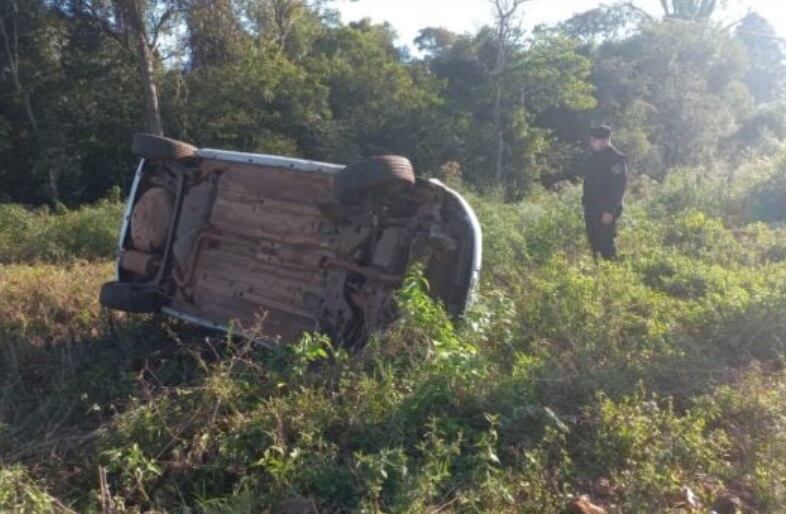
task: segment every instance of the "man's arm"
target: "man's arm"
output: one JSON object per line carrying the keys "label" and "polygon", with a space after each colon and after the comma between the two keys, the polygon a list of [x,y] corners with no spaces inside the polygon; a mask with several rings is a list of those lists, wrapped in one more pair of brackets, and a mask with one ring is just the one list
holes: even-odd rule
{"label": "man's arm", "polygon": [[610,213],[614,216],[618,216],[622,213],[624,195],[626,191],[628,175],[628,168],[627,159],[623,157],[612,166],[610,172],[610,177],[607,192],[604,212]]}

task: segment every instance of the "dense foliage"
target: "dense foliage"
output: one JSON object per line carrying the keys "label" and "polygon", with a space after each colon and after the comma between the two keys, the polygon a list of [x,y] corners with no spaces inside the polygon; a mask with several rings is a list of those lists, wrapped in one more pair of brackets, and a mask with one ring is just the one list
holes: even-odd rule
{"label": "dense foliage", "polygon": [[108,203],[57,214],[14,211],[18,224],[36,225],[45,233],[67,226],[74,241],[95,240],[95,245],[74,244],[66,254],[0,234],[6,265],[0,269],[0,386],[3,392],[0,404],[0,510],[34,512],[263,512],[277,505],[315,505],[322,512],[562,512],[570,498],[586,492],[605,502],[611,512],[677,512],[689,493],[706,508],[731,494],[742,502],[746,512],[780,512],[786,499],[785,378],[782,364],[786,349],[786,212],[761,207],[786,204],[786,159],[760,159],[735,170],[734,178],[704,178],[707,169],[686,169],[672,174],[662,186],[637,179],[621,236],[622,262],[596,265],[586,253],[575,186],[553,194],[540,189],[521,203],[506,203],[466,191],[484,225],[486,262],[479,302],[464,322],[455,326],[424,293],[425,283],[413,272],[400,293],[403,319],[359,351],[334,348],[325,337],[308,334],[296,345],[273,352],[248,341],[207,334],[168,319],[112,314],[98,310],[95,291],[111,274],[112,241],[95,236],[118,222],[119,209]]}
{"label": "dense foliage", "polygon": [[[71,206],[100,199],[114,186],[127,187],[133,163],[127,148],[131,133],[162,124],[165,134],[203,146],[294,155],[343,162],[379,152],[409,155],[420,173],[435,173],[449,161],[476,187],[501,186],[509,199],[518,199],[540,181],[547,185],[574,176],[588,126],[605,121],[618,129],[620,147],[631,155],[635,172],[661,179],[674,167],[701,164],[771,147],[786,136],[783,88],[785,73],[782,44],[766,20],[753,13],[731,29],[713,22],[714,2],[668,4],[665,19],[656,19],[626,4],[590,10],[554,27],[541,27],[526,35],[508,18],[469,34],[455,34],[438,27],[424,28],[415,42],[419,55],[397,46],[393,28],[364,21],[344,25],[328,2],[300,0],[186,1],[162,0],[9,0],[0,5],[4,44],[0,47],[0,201]],[[151,122],[150,91],[157,92],[158,108]]]}

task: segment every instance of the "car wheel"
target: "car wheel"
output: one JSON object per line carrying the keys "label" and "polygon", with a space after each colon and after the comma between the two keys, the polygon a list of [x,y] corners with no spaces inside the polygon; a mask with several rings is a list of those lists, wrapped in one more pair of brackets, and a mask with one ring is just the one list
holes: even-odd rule
{"label": "car wheel", "polygon": [[345,168],[338,173],[335,180],[336,193],[340,201],[346,203],[355,202],[367,192],[379,192],[388,196],[394,196],[402,193],[412,187],[416,181],[411,163],[407,158],[399,156],[376,156],[367,158]]}
{"label": "car wheel", "polygon": [[165,137],[149,134],[139,133],[134,136],[132,144],[132,152],[137,155],[146,159],[168,161],[186,159],[195,155],[197,148],[186,143]]}
{"label": "car wheel", "polygon": [[151,313],[158,312],[162,304],[162,297],[154,290],[147,286],[125,282],[118,282],[114,281],[105,283],[102,287],[100,292],[99,301],[102,306],[110,309],[135,313]]}

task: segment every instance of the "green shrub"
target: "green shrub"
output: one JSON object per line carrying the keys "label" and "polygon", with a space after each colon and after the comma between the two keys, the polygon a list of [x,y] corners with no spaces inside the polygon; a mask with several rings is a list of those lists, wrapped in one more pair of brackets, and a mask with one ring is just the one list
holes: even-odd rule
{"label": "green shrub", "polygon": [[103,201],[96,204],[71,211],[52,213],[47,209],[29,210],[17,204],[0,204],[0,263],[25,262],[61,262],[74,259],[103,259],[112,257],[116,251],[117,239],[124,205],[114,201]]}
{"label": "green shrub", "polygon": [[723,459],[730,464],[722,475],[728,482],[737,483],[752,493],[753,507],[763,512],[779,512],[786,503],[786,436],[782,426],[786,420],[786,376],[781,372],[772,373],[757,367],[747,371],[735,384],[721,386],[711,394],[698,398],[695,405],[706,413],[712,430],[726,434],[730,440]]}
{"label": "green shrub", "polygon": [[[729,445],[727,435],[720,431],[709,431],[707,425],[713,418],[701,409],[690,410],[683,414],[678,414],[670,400],[647,395],[639,391],[616,402],[601,394],[586,414],[590,424],[591,437],[580,436],[585,451],[584,456],[590,469],[594,468],[595,476],[608,477],[619,491],[620,512],[665,512],[676,504],[673,496],[687,486],[700,495],[707,494],[700,480],[702,476],[716,476],[727,471],[728,467],[722,459]],[[712,498],[708,496],[703,500],[711,502]]]}
{"label": "green shrub", "polygon": [[742,248],[731,232],[727,230],[719,219],[710,217],[702,212],[691,209],[677,214],[667,221],[668,224],[662,241],[663,246],[677,249],[680,253],[692,258],[700,258],[705,256],[710,260],[719,264],[729,264],[739,259],[742,252]]}
{"label": "green shrub", "polygon": [[760,182],[750,189],[745,198],[745,204],[749,219],[768,222],[786,222],[786,157],[780,163],[766,180]]}
{"label": "green shrub", "polygon": [[8,467],[0,466],[0,512],[27,514],[64,514],[73,512],[50,495],[31,478],[24,468],[17,466]]}

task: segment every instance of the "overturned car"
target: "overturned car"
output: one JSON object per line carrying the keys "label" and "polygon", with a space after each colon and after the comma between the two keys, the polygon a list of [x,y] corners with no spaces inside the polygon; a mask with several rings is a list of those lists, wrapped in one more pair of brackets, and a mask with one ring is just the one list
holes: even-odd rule
{"label": "overturned car", "polygon": [[119,238],[117,280],[103,285],[99,300],[104,307],[131,312],[162,312],[205,327],[225,329],[234,321],[247,330],[253,327],[267,342],[278,343],[294,341],[305,331],[322,331],[340,343],[355,343],[395,318],[394,294],[410,264],[421,263],[433,297],[441,300],[452,315],[459,317],[471,300],[481,267],[481,231],[472,209],[462,197],[438,181],[416,178],[406,157],[376,156],[346,166],[268,155],[195,148],[181,141],[140,133],[134,137],[133,152],[141,157],[132,185]]}

